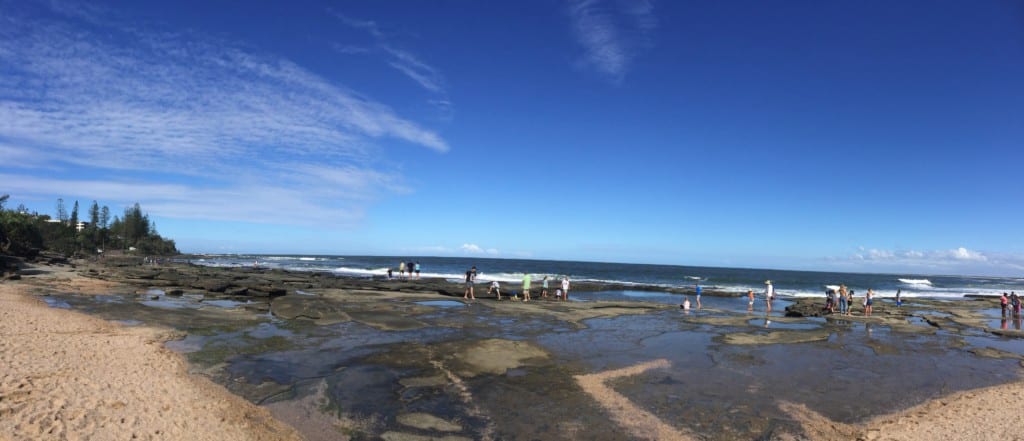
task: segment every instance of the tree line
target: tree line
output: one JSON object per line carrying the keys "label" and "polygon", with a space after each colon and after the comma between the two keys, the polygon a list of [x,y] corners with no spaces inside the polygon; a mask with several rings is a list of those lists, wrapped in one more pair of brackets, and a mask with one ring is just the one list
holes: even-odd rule
{"label": "tree line", "polygon": [[28,211],[22,203],[15,209],[5,208],[10,195],[5,194],[0,197],[0,253],[31,258],[43,250],[54,251],[68,255],[94,255],[115,250],[151,255],[169,255],[178,253],[174,241],[160,236],[153,221],[142,210],[138,203],[125,209],[122,216],[110,217],[110,210],[105,204],[101,207],[95,199],[88,209],[87,218],[79,216],[79,201],[75,201],[69,214],[62,198],[57,200],[55,217]]}

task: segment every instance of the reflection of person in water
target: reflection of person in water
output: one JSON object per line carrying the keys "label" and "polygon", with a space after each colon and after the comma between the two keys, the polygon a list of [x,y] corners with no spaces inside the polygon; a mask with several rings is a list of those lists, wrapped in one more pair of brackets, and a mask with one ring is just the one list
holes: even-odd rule
{"label": "reflection of person in water", "polygon": [[1008,328],[1007,320],[1004,315],[1004,317],[1001,320],[1001,329],[1003,330],[1007,330]]}

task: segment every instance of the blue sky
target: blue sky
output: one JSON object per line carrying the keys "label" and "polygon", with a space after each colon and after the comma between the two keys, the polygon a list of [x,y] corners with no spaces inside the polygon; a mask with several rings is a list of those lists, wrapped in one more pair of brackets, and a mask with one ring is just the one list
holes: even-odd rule
{"label": "blue sky", "polygon": [[86,206],[95,198],[116,212],[137,201],[184,252],[447,255],[833,270],[1010,275],[1024,274],[1022,147],[1024,118],[1024,8],[1017,2],[683,2],[622,0],[489,2],[76,2],[0,0],[0,192],[40,213],[53,214],[57,197]]}

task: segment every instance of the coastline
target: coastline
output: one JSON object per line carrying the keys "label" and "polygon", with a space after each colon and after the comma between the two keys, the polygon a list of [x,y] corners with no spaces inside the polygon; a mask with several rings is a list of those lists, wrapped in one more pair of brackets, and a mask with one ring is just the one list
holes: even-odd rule
{"label": "coastline", "polygon": [[[125,285],[82,275],[89,270],[50,266],[19,281],[0,283],[0,359],[6,368],[0,379],[0,439],[120,439],[134,435],[142,439],[293,440],[318,437],[303,433],[272,417],[267,406],[258,406],[205,377],[189,373],[189,366],[182,355],[164,348],[163,342],[183,337],[182,332],[153,326],[125,326],[79,312],[47,306],[35,296],[49,291],[94,295],[134,289]],[[795,433],[783,432],[768,439],[878,439],[911,440],[953,439],[976,440],[1019,438],[1011,425],[977,423],[1015,418],[1014,407],[1024,402],[1024,382],[1019,381],[945,394],[897,412],[869,417],[860,422],[844,423],[825,417],[806,405],[783,400],[777,405],[800,429]],[[666,426],[653,415],[649,427],[628,427],[623,437],[650,438],[649,433],[665,433],[667,427],[678,427],[679,421],[668,421]],[[521,304],[508,303],[501,309],[510,316],[525,316],[537,313]],[[277,414],[299,425],[304,419],[286,416],[290,409],[277,403],[268,406]],[[605,403],[599,395],[590,398],[607,412],[614,412],[615,402]],[[560,316],[595,317],[586,310],[571,309],[571,314],[559,312]],[[330,282],[351,287],[351,281],[339,280]],[[601,378],[600,371],[579,378]],[[403,288],[397,285],[391,295],[398,296]],[[324,419],[319,425],[330,428],[332,422]],[[462,376],[480,375],[460,372]]]}
{"label": "coastline", "polygon": [[0,378],[0,439],[130,439],[255,440],[301,440],[301,436],[292,428],[273,419],[268,411],[229,393],[204,377],[188,374],[186,361],[162,346],[166,340],[179,336],[173,331],[145,326],[127,327],[74,311],[52,308],[32,295],[43,287],[86,294],[106,293],[112,285],[79,276],[72,269],[48,267],[48,276],[32,276],[33,284],[6,282],[0,284],[0,364],[4,366]]}

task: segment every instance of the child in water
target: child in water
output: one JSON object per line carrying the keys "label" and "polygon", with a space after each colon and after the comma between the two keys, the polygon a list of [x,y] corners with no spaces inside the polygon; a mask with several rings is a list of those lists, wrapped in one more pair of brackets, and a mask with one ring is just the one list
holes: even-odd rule
{"label": "child in water", "polygon": [[682,305],[680,305],[685,311],[689,311],[691,306],[690,300],[686,297]]}

